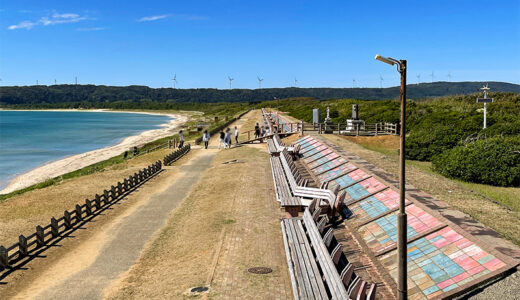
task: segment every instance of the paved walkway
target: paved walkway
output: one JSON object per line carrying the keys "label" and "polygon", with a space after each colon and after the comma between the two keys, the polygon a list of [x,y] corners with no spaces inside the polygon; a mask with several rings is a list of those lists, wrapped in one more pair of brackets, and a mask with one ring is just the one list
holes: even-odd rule
{"label": "paved walkway", "polygon": [[126,271],[135,263],[146,243],[157,230],[164,226],[169,214],[185,197],[191,188],[199,179],[201,173],[209,167],[216,153],[215,151],[205,151],[179,168],[183,174],[168,187],[164,192],[154,195],[144,204],[138,208],[107,232],[107,236],[112,237],[103,245],[100,254],[92,264],[57,284],[48,288],[35,296],[35,299],[102,299],[104,289],[121,274]]}

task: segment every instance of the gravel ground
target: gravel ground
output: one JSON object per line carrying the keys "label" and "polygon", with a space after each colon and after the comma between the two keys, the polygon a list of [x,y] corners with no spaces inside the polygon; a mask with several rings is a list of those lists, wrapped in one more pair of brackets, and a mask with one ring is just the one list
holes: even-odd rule
{"label": "gravel ground", "polygon": [[507,300],[515,300],[520,299],[520,272],[518,271],[505,278],[491,282],[465,295],[456,299],[489,300],[487,299]]}

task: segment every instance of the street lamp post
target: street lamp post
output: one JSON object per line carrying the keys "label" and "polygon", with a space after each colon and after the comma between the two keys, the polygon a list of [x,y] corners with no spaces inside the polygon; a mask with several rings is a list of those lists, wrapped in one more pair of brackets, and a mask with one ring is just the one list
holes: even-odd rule
{"label": "street lamp post", "polygon": [[401,75],[400,98],[400,122],[400,138],[399,177],[399,192],[400,196],[399,203],[398,224],[397,228],[398,241],[397,245],[398,257],[398,295],[400,300],[407,299],[407,217],[405,209],[405,131],[406,109],[406,78],[407,60],[398,60],[388,57],[383,57],[376,54],[375,59],[391,65],[397,65],[397,70]]}

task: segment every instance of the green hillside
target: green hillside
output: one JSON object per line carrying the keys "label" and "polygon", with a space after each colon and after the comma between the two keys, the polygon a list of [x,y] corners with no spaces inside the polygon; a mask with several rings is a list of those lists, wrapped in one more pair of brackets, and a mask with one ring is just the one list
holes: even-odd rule
{"label": "green hillside", "polygon": [[[128,86],[122,87],[97,85],[53,85],[49,86],[39,85],[37,86],[16,86],[0,87],[0,105],[5,107],[14,105],[24,107],[79,107],[121,108],[128,105],[135,109],[141,107],[141,102],[175,103],[193,102],[198,103],[225,102],[255,102],[273,99],[304,97],[321,100],[326,99],[342,99],[347,98],[373,100],[393,99],[399,96],[399,87],[382,88],[296,88],[242,89],[221,90],[217,89],[189,89],[151,88],[144,86]],[[483,82],[435,82],[433,83],[409,84],[407,90],[409,99],[422,99],[450,95],[470,94],[476,92]],[[501,82],[489,82],[490,88],[494,91],[511,92],[520,93],[520,85]],[[169,108],[162,104],[160,108]]]}

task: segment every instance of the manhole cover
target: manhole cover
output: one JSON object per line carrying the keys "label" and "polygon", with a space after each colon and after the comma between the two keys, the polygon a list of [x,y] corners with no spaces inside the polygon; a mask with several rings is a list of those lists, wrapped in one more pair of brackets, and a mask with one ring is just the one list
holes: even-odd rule
{"label": "manhole cover", "polygon": [[248,269],[248,272],[255,274],[267,274],[272,272],[272,270],[271,268],[263,267],[253,267]]}
{"label": "manhole cover", "polygon": [[209,290],[209,287],[195,287],[190,290],[191,293],[200,293],[205,292]]}

